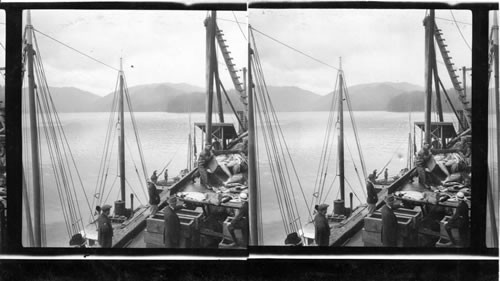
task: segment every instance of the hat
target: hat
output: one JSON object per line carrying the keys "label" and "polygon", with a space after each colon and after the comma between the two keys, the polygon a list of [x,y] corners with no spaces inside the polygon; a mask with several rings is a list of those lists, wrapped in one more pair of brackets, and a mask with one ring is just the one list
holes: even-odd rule
{"label": "hat", "polygon": [[102,206],[101,209],[102,211],[106,211],[111,209],[112,207],[112,206],[105,204],[107,205]]}
{"label": "hat", "polygon": [[172,196],[168,198],[168,204],[171,206],[175,206],[177,203],[177,197],[173,196]]}
{"label": "hat", "polygon": [[326,209],[330,206],[327,204],[320,204],[317,209],[319,211],[328,210]]}
{"label": "hat", "polygon": [[388,194],[384,200],[386,204],[391,205],[394,203],[395,199],[394,195],[390,194],[389,196]]}
{"label": "hat", "polygon": [[457,199],[462,200],[466,199],[465,198],[465,196],[463,192],[457,192],[456,197],[457,195]]}
{"label": "hat", "polygon": [[239,199],[246,200],[248,199],[248,194],[245,192],[241,192],[239,196],[241,198]]}

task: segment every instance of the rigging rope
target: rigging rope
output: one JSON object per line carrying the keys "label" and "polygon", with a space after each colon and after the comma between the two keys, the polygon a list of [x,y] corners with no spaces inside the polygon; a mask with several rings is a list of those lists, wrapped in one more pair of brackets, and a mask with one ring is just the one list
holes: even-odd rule
{"label": "rigging rope", "polygon": [[238,24],[238,27],[242,34],[245,40],[246,42],[247,40],[247,39],[241,27],[239,22],[238,21],[238,20],[233,10],[232,13],[235,19],[237,24]]}
{"label": "rigging rope", "polygon": [[[255,103],[257,110],[259,119],[262,126],[262,130],[266,151],[268,156],[271,173],[281,215],[283,219],[283,225],[286,233],[297,232],[301,226],[300,218],[292,184],[291,176],[288,168],[289,162],[292,167],[296,180],[300,187],[300,182],[282,131],[268,92],[261,65],[258,51],[255,45],[255,39],[252,32],[249,33],[252,39],[254,54],[251,63],[254,70],[255,86]],[[300,188],[305,199],[302,188]]]}
{"label": "rigging rope", "polygon": [[[44,33],[37,29],[33,28],[33,30],[45,36],[50,39],[51,39],[60,44],[82,55],[88,58],[105,66],[116,71],[118,71],[120,70],[107,64],[88,55],[66,44]],[[34,33],[33,34],[34,36]]]}
{"label": "rigging rope", "polygon": [[334,69],[336,70],[340,70],[338,68],[331,65],[322,61],[307,54],[289,45],[262,32],[250,26],[249,27],[250,29],[257,32],[266,37],[284,46],[301,54],[319,63]]}
{"label": "rigging rope", "polygon": [[460,25],[458,25],[452,10],[450,10],[450,12],[453,18],[453,22],[454,21],[457,28],[463,40],[469,49],[470,51],[471,49],[471,48],[469,44],[466,40],[459,26]]}

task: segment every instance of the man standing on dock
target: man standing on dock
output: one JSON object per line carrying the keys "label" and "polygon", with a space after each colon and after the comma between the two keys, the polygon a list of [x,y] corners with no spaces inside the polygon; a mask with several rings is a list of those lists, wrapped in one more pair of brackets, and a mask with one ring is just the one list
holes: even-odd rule
{"label": "man standing on dock", "polygon": [[99,217],[97,221],[98,225],[98,241],[101,247],[104,248],[111,248],[112,246],[113,229],[110,218],[109,219],[110,209],[113,208],[109,205],[104,205],[101,209],[102,212]]}
{"label": "man standing on dock", "polygon": [[180,222],[179,218],[175,212],[176,207],[177,203],[177,200],[175,196],[171,196],[168,200],[168,206],[164,208],[164,232],[163,238],[164,244],[166,248],[178,248],[180,244]]}
{"label": "man standing on dock", "polygon": [[425,141],[421,149],[417,154],[415,160],[416,172],[417,170],[418,175],[418,179],[420,184],[426,186],[426,170],[427,164],[430,159],[433,156],[430,152],[430,147],[428,143],[426,142]]}
{"label": "man standing on dock", "polygon": [[375,177],[373,174],[369,174],[366,185],[367,193],[367,200],[368,210],[369,214],[371,214],[375,211],[376,207],[376,203],[378,202],[378,198],[373,182],[375,181]]}
{"label": "man standing on dock", "polygon": [[395,206],[395,197],[391,194],[386,197],[385,201],[386,205],[382,207],[381,211],[382,219],[382,223],[381,238],[383,246],[388,247],[397,247],[398,233],[398,224],[397,219],[393,211]]}
{"label": "man standing on dock", "polygon": [[327,218],[326,217],[327,209],[329,205],[327,204],[321,204],[318,206],[317,204],[316,207],[317,213],[314,219],[315,231],[315,241],[318,246],[329,246],[330,229]]}

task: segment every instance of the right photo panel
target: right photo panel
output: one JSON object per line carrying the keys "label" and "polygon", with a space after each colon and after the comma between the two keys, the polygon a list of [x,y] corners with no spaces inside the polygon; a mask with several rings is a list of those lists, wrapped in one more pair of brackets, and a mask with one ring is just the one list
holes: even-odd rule
{"label": "right photo panel", "polygon": [[[255,212],[256,221],[250,221],[250,227],[259,230],[253,234],[259,245],[269,246],[402,247],[427,247],[468,248],[470,240],[471,181],[473,177],[471,165],[472,121],[472,12],[464,10],[335,9],[250,9],[248,38],[250,46],[248,80],[254,85],[250,104],[255,130],[256,177],[257,197],[249,212]],[[491,26],[492,32],[499,33],[496,21]]]}

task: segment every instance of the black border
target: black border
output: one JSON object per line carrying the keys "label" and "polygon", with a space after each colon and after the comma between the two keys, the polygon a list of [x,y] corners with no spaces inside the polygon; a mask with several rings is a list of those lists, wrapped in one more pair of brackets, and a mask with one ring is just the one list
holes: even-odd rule
{"label": "black border", "polygon": [[[407,255],[431,254],[437,257],[450,254],[492,256],[498,256],[498,248],[486,248],[484,239],[471,239],[471,247],[466,249],[428,248],[384,248],[354,247],[320,249],[311,247],[301,248],[274,246],[249,247],[248,251],[244,250],[196,249],[99,249],[49,248],[25,248],[21,247],[22,209],[22,180],[21,113],[21,98],[19,94],[23,85],[21,79],[22,9],[45,9],[126,10],[130,9],[151,10],[246,10],[247,4],[197,4],[187,5],[176,3],[138,2],[86,2],[84,3],[0,3],[0,9],[4,9],[6,16],[6,106],[6,130],[8,197],[8,239],[5,254],[21,254],[37,256],[46,255],[102,255],[135,257],[165,255],[171,256],[185,255],[227,257],[245,256],[249,253],[279,255],[358,255],[391,254]],[[308,9],[325,8],[348,9],[424,9],[428,8],[441,9],[462,9],[471,10],[473,17],[473,47],[472,66],[475,70],[472,77],[472,85],[474,93],[486,93],[473,96],[473,115],[474,139],[472,144],[473,156],[473,185],[478,188],[473,189],[471,237],[485,237],[486,229],[486,205],[479,204],[486,201],[487,172],[485,168],[487,164],[487,147],[488,65],[488,10],[498,10],[498,3],[465,3],[454,5],[443,3],[415,2],[296,2],[278,3],[251,2],[247,6],[251,9]]]}

